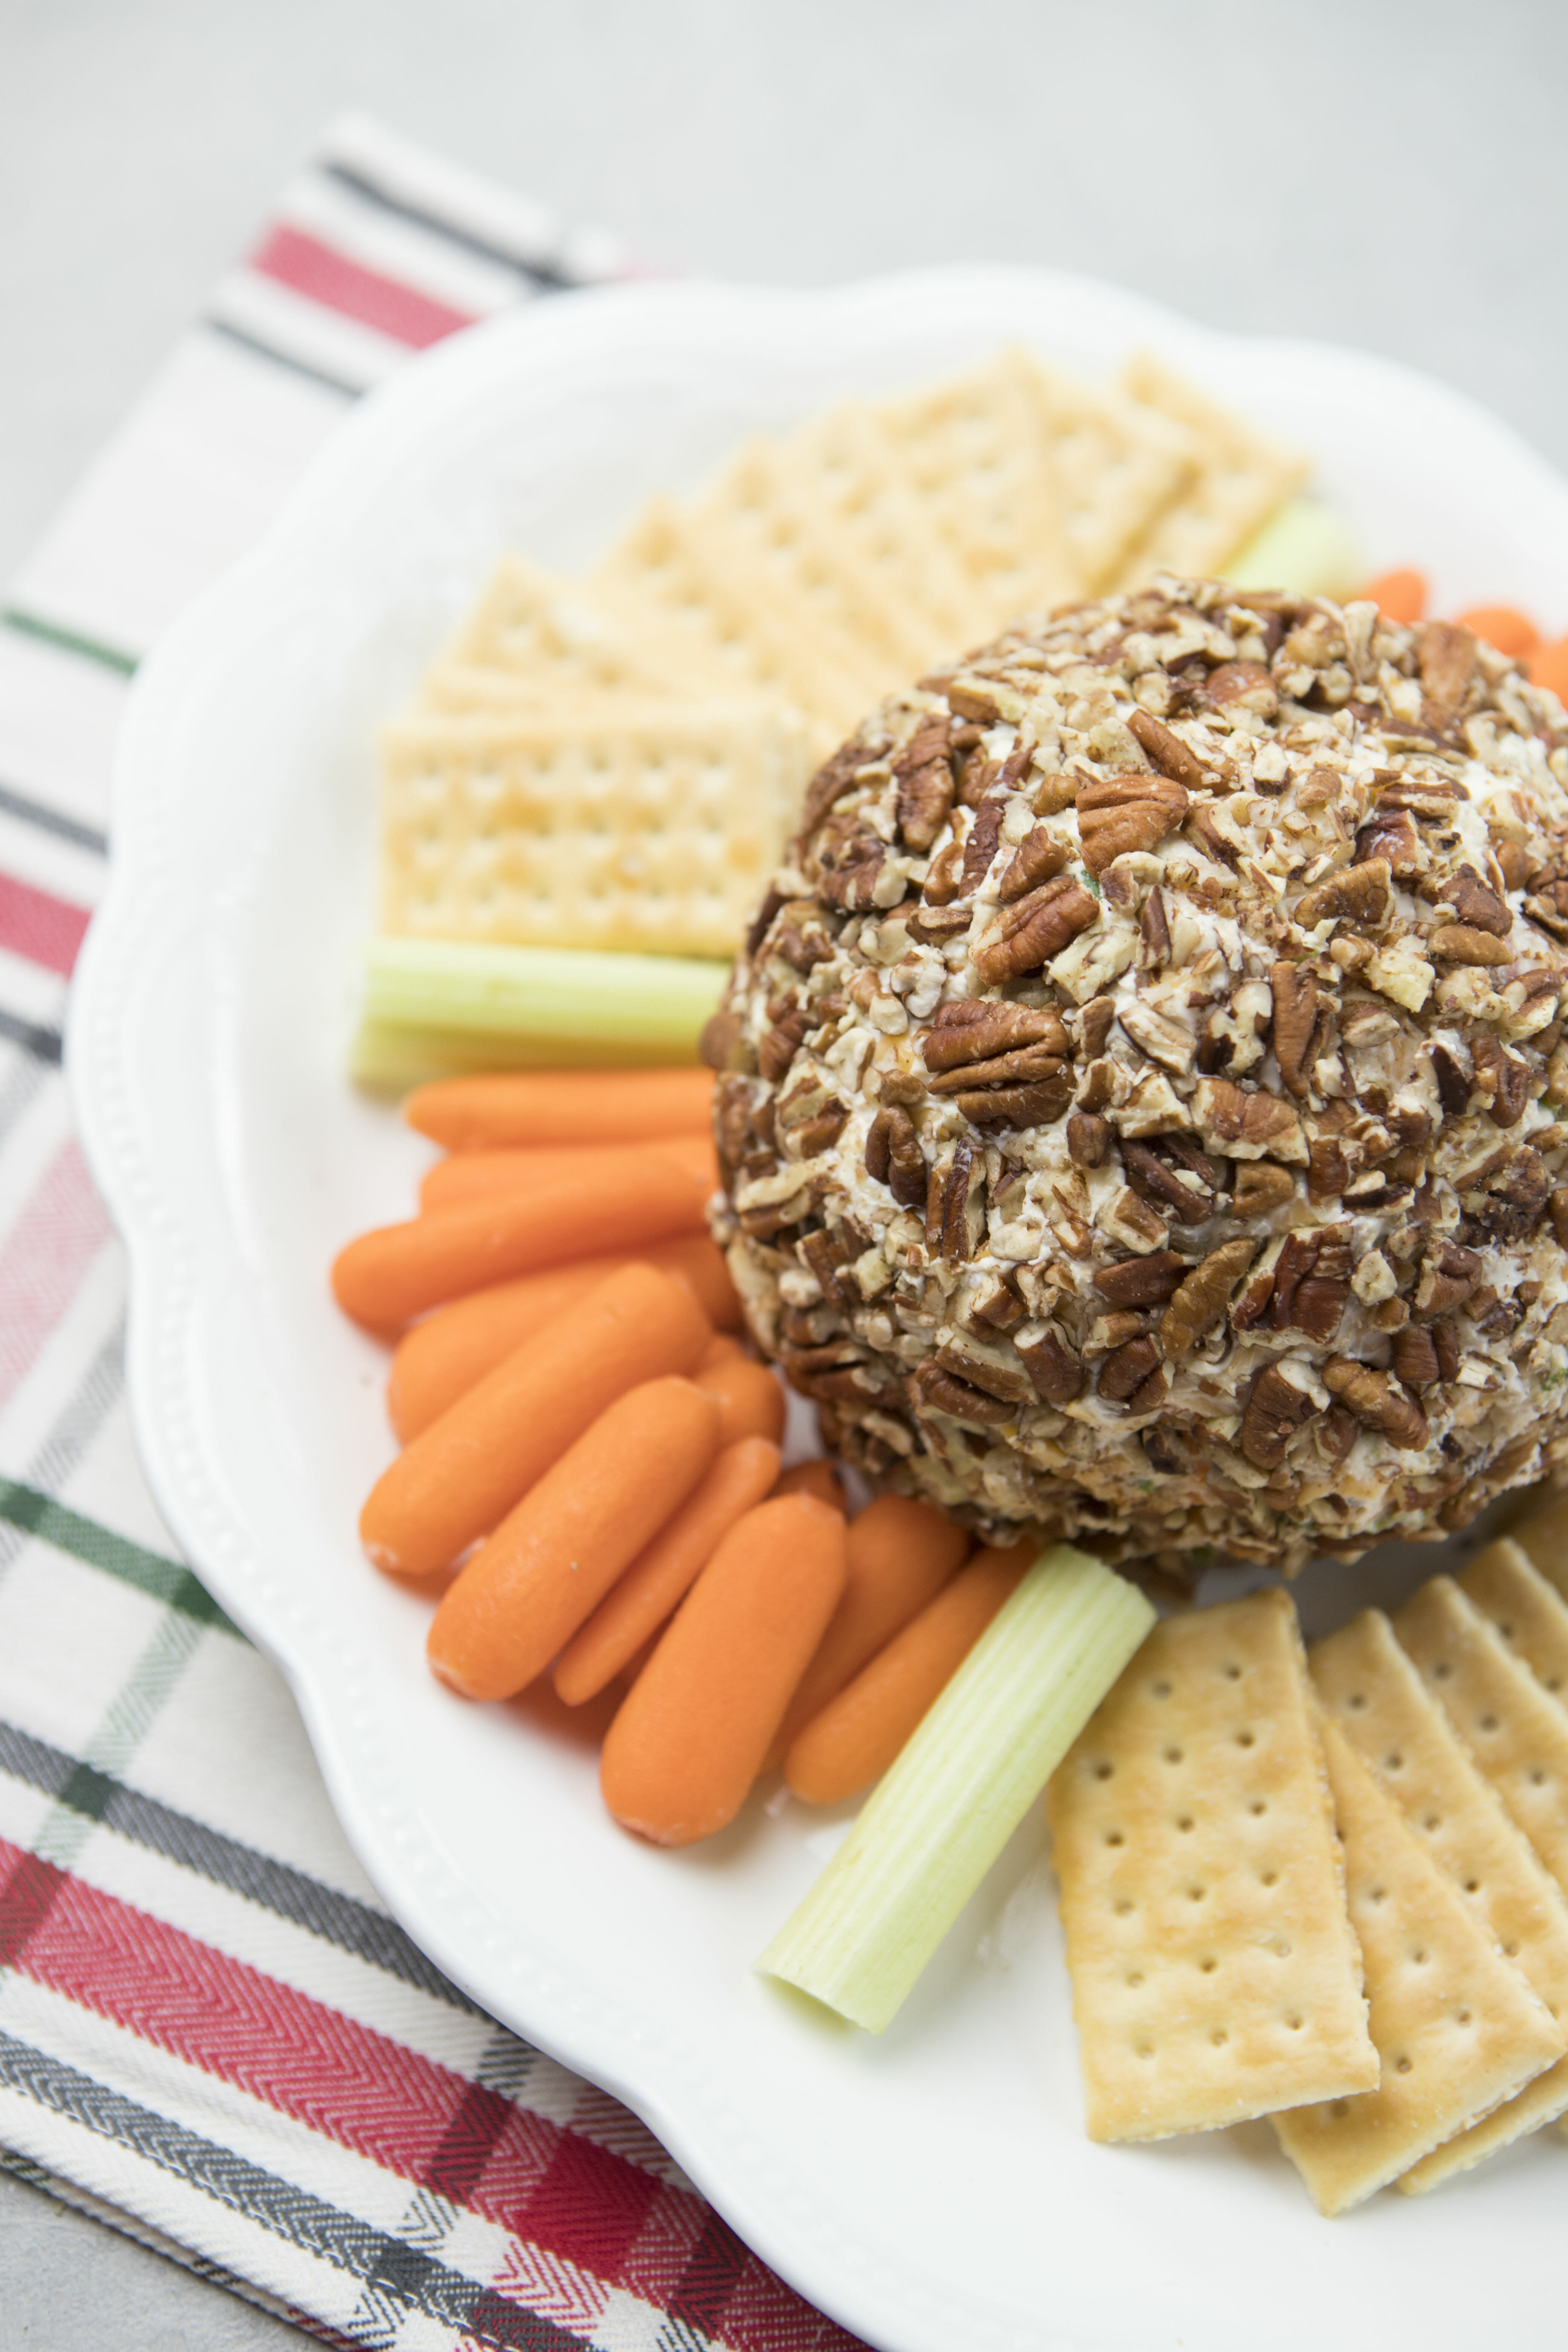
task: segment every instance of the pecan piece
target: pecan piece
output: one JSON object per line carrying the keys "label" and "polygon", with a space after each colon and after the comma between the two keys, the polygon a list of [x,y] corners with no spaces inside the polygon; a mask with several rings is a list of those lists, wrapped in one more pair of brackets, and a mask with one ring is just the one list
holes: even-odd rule
{"label": "pecan piece", "polygon": [[1343,1143],[1335,1136],[1312,1137],[1309,1148],[1308,1196],[1312,1202],[1319,1203],[1342,1196],[1349,1186],[1353,1171]]}
{"label": "pecan piece", "polygon": [[945,942],[959,936],[969,929],[973,919],[973,908],[969,903],[945,906],[917,906],[906,919],[910,936],[925,942]]}
{"label": "pecan piece", "polygon": [[1321,1459],[1329,1469],[1336,1470],[1342,1466],[1360,1433],[1360,1423],[1342,1404],[1334,1403],[1321,1418],[1314,1433],[1313,1442]]}
{"label": "pecan piece", "polygon": [[950,1261],[968,1261],[973,1255],[984,1223],[984,1170],[972,1145],[960,1141],[955,1147],[952,1160],[946,1171],[931,1171],[926,1197],[926,1242],[929,1252]]}
{"label": "pecan piece", "polygon": [[1080,1055],[1086,1062],[1092,1061],[1103,1053],[1107,1037],[1116,1017],[1115,998],[1107,995],[1096,997],[1081,1009],[1079,1018],[1079,1045]]}
{"label": "pecan piece", "polygon": [[988,1061],[1024,1047],[1038,1047],[1056,1056],[1066,1056],[1069,1042],[1060,1015],[1053,1009],[1038,1010],[1013,1003],[966,998],[942,1005],[921,1044],[921,1055],[929,1072],[942,1073]]}
{"label": "pecan piece", "polygon": [[1075,1165],[1087,1169],[1096,1168],[1103,1163],[1110,1147],[1112,1130],[1108,1120],[1099,1114],[1075,1111],[1068,1119],[1067,1139],[1069,1158]]}
{"label": "pecan piece", "polygon": [[1445,1117],[1457,1118],[1463,1116],[1468,1108],[1470,1090],[1470,1081],[1452,1052],[1438,1040],[1431,1046],[1431,1059],[1441,1108]]}
{"label": "pecan piece", "polygon": [[1423,716],[1426,724],[1445,733],[1459,711],[1475,672],[1477,646],[1472,632],[1457,624],[1435,621],[1425,624],[1419,634],[1417,656],[1424,694]]}
{"label": "pecan piece", "polygon": [[834,804],[850,787],[863,768],[872,763],[879,755],[878,751],[854,739],[843,746],[815,773],[805,796],[800,821],[800,836],[807,838],[817,830]]}
{"label": "pecan piece", "polygon": [[1510,839],[1493,840],[1493,853],[1506,889],[1510,891],[1527,888],[1540,869],[1539,862],[1524,844]]}
{"label": "pecan piece", "polygon": [[1190,749],[1173,730],[1141,708],[1127,715],[1126,725],[1153,767],[1162,775],[1193,792],[1203,790],[1209,780],[1202,763]]}
{"label": "pecan piece", "polygon": [[[1213,1212],[1217,1179],[1205,1181],[1201,1155],[1194,1155],[1202,1165],[1179,1172],[1167,1157],[1150,1144],[1123,1138],[1121,1154],[1128,1182],[1134,1192],[1160,1211],[1188,1225],[1205,1222]],[[1167,1152],[1177,1150],[1181,1139],[1163,1139]],[[1196,1182],[1183,1180],[1187,1176],[1198,1178]]]}
{"label": "pecan piece", "polygon": [[1084,863],[1098,876],[1118,856],[1129,852],[1152,849],[1183,824],[1190,805],[1185,787],[1170,778],[1134,772],[1096,781],[1082,787],[1076,802]]}
{"label": "pecan piece", "polygon": [[937,1412],[963,1423],[972,1423],[983,1427],[1012,1421],[1016,1416],[1016,1406],[992,1396],[943,1370],[932,1358],[918,1365],[908,1384],[910,1406],[917,1412]]}
{"label": "pecan piece", "polygon": [[1070,1077],[1062,1076],[965,1091],[950,1097],[966,1119],[978,1127],[1006,1125],[1017,1129],[1055,1124],[1072,1099]]}
{"label": "pecan piece", "polygon": [[1568,1252],[1568,1186],[1558,1186],[1552,1191],[1549,1201],[1549,1211],[1554,1235],[1560,1246]]}
{"label": "pecan piece", "polygon": [[983,1287],[973,1294],[965,1311],[971,1323],[983,1324],[994,1331],[1009,1332],[1025,1318],[1026,1310],[1013,1276],[1008,1272],[989,1276]]}
{"label": "pecan piece", "polygon": [[[1061,1057],[1045,1043],[1021,1046],[988,1059],[934,1073],[928,1081],[930,1091],[938,1097],[956,1095],[968,1089],[1052,1079],[1060,1076],[1064,1066]],[[1065,1083],[1070,1093],[1070,1080]]]}
{"label": "pecan piece", "polygon": [[1167,1360],[1179,1357],[1224,1320],[1232,1292],[1250,1266],[1258,1245],[1248,1238],[1237,1238],[1208,1253],[1183,1281],[1167,1306],[1160,1326],[1161,1343]]}
{"label": "pecan piece", "polygon": [[928,1190],[927,1166],[912,1120],[902,1106],[884,1104],[877,1112],[867,1138],[866,1166],[873,1180],[886,1183],[899,1205],[910,1209],[923,1208]]}
{"label": "pecan piece", "polygon": [[1128,1339],[1104,1359],[1097,1381],[1097,1393],[1112,1402],[1128,1404],[1160,1366],[1159,1351],[1153,1340],[1146,1336]]}
{"label": "pecan piece", "polygon": [[797,1008],[786,1012],[775,1022],[763,1041],[759,1053],[759,1066],[762,1076],[775,1085],[788,1069],[802,1041],[812,1024],[809,1013],[803,1009]]}
{"label": "pecan piece", "polygon": [[1037,826],[1022,840],[1002,875],[996,890],[999,902],[1009,905],[1026,893],[1063,872],[1071,859],[1068,845],[1055,838],[1045,826]]}
{"label": "pecan piece", "polygon": [[847,1286],[843,1279],[849,1264],[849,1252],[842,1239],[819,1227],[802,1236],[798,1246],[802,1256],[817,1281],[829,1306],[844,1309],[858,1302],[858,1294],[851,1279]]}
{"label": "pecan piece", "polygon": [[956,837],[950,841],[931,865],[921,893],[922,905],[927,908],[946,908],[957,896],[966,852],[963,840]]}
{"label": "pecan piece", "polygon": [[976,971],[986,985],[998,986],[1006,980],[1041,968],[1099,919],[1100,909],[1095,898],[1077,882],[1062,875],[1026,896],[1005,912],[999,924],[973,953]]}
{"label": "pecan piece", "polygon": [[721,1011],[711,1015],[704,1025],[699,1045],[700,1058],[710,1068],[719,1073],[743,1073],[752,1066],[752,1057],[744,1035],[742,1016],[736,1012]]}
{"label": "pecan piece", "polygon": [[1352,1359],[1334,1358],[1323,1368],[1323,1384],[1364,1426],[1378,1430],[1395,1449],[1422,1450],[1427,1444],[1430,1433],[1426,1418],[1419,1403],[1386,1373]]}
{"label": "pecan piece", "polygon": [[1207,1076],[1201,1081],[1194,1095],[1193,1109],[1205,1145],[1209,1150],[1245,1160],[1266,1156],[1299,1161],[1308,1157],[1300,1118],[1293,1107],[1269,1089],[1247,1089],[1222,1076]]}
{"label": "pecan piece", "polygon": [[835,1098],[812,1116],[799,1123],[792,1132],[802,1159],[815,1157],[827,1149],[837,1139],[847,1118],[847,1107]]}
{"label": "pecan piece", "polygon": [[1511,930],[1512,914],[1505,900],[1479,877],[1471,865],[1460,865],[1454,879],[1440,893],[1441,898],[1455,908],[1459,925],[1506,938]]}
{"label": "pecan piece", "polygon": [[1431,1323],[1428,1328],[1436,1356],[1439,1376],[1445,1382],[1457,1378],[1460,1359],[1457,1325],[1452,1317],[1443,1317]]}
{"label": "pecan piece", "polygon": [[1489,932],[1458,922],[1440,926],[1427,935],[1425,943],[1432,954],[1441,961],[1481,967],[1498,967],[1512,961],[1512,951],[1507,941]]}
{"label": "pecan piece", "polygon": [[938,1345],[935,1360],[940,1369],[955,1380],[963,1381],[1005,1404],[1033,1403],[1035,1391],[1031,1381],[1021,1364],[1014,1365],[979,1353],[963,1346],[961,1340],[949,1337]]}
{"label": "pecan piece", "polygon": [[[921,729],[893,772],[898,781],[897,821],[903,841],[916,854],[929,853],[950,814],[955,792],[952,767],[946,754],[946,728]],[[919,749],[925,754],[917,764],[909,759]]]}
{"label": "pecan piece", "polygon": [[1287,1169],[1267,1162],[1245,1162],[1237,1169],[1233,1199],[1234,1213],[1239,1217],[1262,1216],[1292,1196],[1296,1181]]}
{"label": "pecan piece", "polygon": [[1354,854],[1357,863],[1384,862],[1392,877],[1404,882],[1416,878],[1423,870],[1424,859],[1414,819],[1407,810],[1380,805],[1355,836]]}
{"label": "pecan piece", "polygon": [[1529,1097],[1531,1074],[1525,1063],[1508,1053],[1495,1036],[1488,1033],[1477,1037],[1472,1049],[1477,1089],[1491,1119],[1500,1129],[1515,1126],[1522,1114]]}
{"label": "pecan piece", "polygon": [[[830,862],[826,859],[817,884],[819,897],[838,912],[862,911],[884,901],[878,894],[887,853],[886,845],[875,837],[858,835],[833,852]],[[904,895],[900,882],[898,896]]]}
{"label": "pecan piece", "polygon": [[1037,1396],[1046,1402],[1059,1407],[1076,1400],[1083,1389],[1084,1374],[1081,1360],[1055,1326],[1047,1321],[1037,1327],[1028,1324],[1014,1334],[1014,1347],[1027,1369]]}
{"label": "pecan piece", "polygon": [[1273,1043],[1284,1082],[1289,1092],[1300,1099],[1310,1091],[1314,1066],[1328,1045],[1329,1014],[1315,976],[1302,966],[1280,961],[1270,968],[1269,980],[1273,1001]]}
{"label": "pecan piece", "polygon": [[785,902],[778,888],[770,886],[761,907],[747,933],[745,951],[749,957],[755,957],[774,919]]}
{"label": "pecan piece", "polygon": [[958,892],[961,898],[971,898],[987,874],[996,855],[1005,807],[999,798],[986,798],[977,807],[965,845]]}
{"label": "pecan piece", "polygon": [[1242,1452],[1255,1467],[1272,1471],[1282,1463],[1289,1441],[1319,1410],[1310,1396],[1290,1381],[1279,1364],[1265,1366],[1254,1381],[1242,1419],[1239,1435]]}
{"label": "pecan piece", "polygon": [[1096,1289],[1116,1308],[1134,1308],[1168,1303],[1190,1270],[1190,1262],[1169,1251],[1160,1251],[1108,1265],[1098,1272],[1095,1277]]}
{"label": "pecan piece", "polygon": [[1293,910],[1293,919],[1304,929],[1309,930],[1328,919],[1350,919],[1358,925],[1379,926],[1385,920],[1391,908],[1390,867],[1385,860],[1378,858],[1342,868],[1304,893]]}
{"label": "pecan piece", "polygon": [[1429,1248],[1425,1255],[1413,1302],[1414,1313],[1426,1320],[1444,1316],[1470,1298],[1479,1282],[1480,1260],[1476,1252],[1451,1243],[1439,1242]]}
{"label": "pecan piece", "polygon": [[1499,1242],[1518,1242],[1529,1237],[1546,1213],[1552,1186],[1539,1152],[1523,1145],[1508,1153],[1502,1165],[1486,1178],[1478,1205],[1472,1210],[1463,1177],[1455,1180],[1468,1212]]}
{"label": "pecan piece", "polygon": [[1208,677],[1205,692],[1209,702],[1220,709],[1237,704],[1267,720],[1279,716],[1279,694],[1272,673],[1266,666],[1247,659],[1219,665]]}
{"label": "pecan piece", "polygon": [[1440,1377],[1437,1352],[1429,1330],[1424,1327],[1407,1323],[1394,1333],[1392,1339],[1392,1359],[1394,1373],[1407,1387],[1418,1389],[1435,1384]]}

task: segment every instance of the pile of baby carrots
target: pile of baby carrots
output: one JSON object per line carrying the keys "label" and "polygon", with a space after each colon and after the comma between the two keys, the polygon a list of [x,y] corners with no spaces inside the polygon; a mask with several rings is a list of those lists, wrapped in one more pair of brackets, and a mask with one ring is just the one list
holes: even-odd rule
{"label": "pile of baby carrots", "polygon": [[824,1804],[857,1794],[884,1771],[1033,1561],[1037,1545],[980,1550],[935,1508],[893,1496],[850,1517],[838,1475],[820,1459],[781,1470],[784,1391],[735,1339],[741,1307],[703,1213],[716,1180],[707,1072],[514,1073],[438,1083],[411,1096],[405,1115],[447,1152],[423,1181],[417,1216],[354,1239],[334,1263],[333,1291],[346,1314],[395,1344],[387,1402],[402,1450],[366,1498],[359,1528],[367,1555],[383,1572],[439,1593],[426,1650],[437,1676],[466,1699],[501,1701],[547,1686],[566,1708],[607,1707],[600,1781],[609,1811],[626,1827],[660,1844],[685,1844],[732,1821],[761,1773],[779,1766],[797,1796]]}
{"label": "pile of baby carrots", "polygon": [[[1489,604],[1468,608],[1453,617],[1461,625],[1522,666],[1531,683],[1553,692],[1568,706],[1568,636],[1548,643],[1531,617],[1511,605]],[[1428,616],[1429,589],[1426,576],[1416,569],[1402,568],[1381,574],[1359,592],[1362,597],[1376,604],[1386,618],[1412,626]]]}

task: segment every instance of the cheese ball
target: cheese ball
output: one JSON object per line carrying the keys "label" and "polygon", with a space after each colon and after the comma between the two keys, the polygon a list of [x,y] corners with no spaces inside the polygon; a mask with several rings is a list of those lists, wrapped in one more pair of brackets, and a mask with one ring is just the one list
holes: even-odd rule
{"label": "cheese ball", "polygon": [[826,1443],[885,1486],[929,1498],[996,1540],[1030,1527],[1186,1577],[1224,1559],[1282,1566],[1461,1528],[1499,1491],[1568,1468],[1567,1125],[1568,719],[1504,656],[1456,625],[1395,625],[1375,608],[1163,577],[1146,590],[1036,618],[884,704],[820,771],[707,1036],[724,1192],[714,1219],[756,1341],[818,1409]]}

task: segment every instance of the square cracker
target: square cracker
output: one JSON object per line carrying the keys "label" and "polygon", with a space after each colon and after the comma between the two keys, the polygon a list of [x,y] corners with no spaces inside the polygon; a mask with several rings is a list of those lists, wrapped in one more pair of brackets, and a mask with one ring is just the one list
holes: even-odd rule
{"label": "square cracker", "polygon": [[1129,398],[1186,430],[1195,443],[1195,470],[1175,499],[1158,517],[1125,559],[1119,577],[1123,585],[1135,585],[1160,569],[1192,577],[1215,573],[1300,487],[1310,470],[1309,460],[1268,440],[1149,354],[1135,357],[1123,371],[1121,387]]}
{"label": "square cracker", "polygon": [[[1381,1611],[1367,1611],[1309,1651],[1309,1666],[1321,1703],[1399,1807],[1407,1826],[1483,1930],[1531,1984],[1554,2018],[1568,2018],[1568,1904],[1468,1753]],[[1567,2056],[1538,2075],[1523,2091],[1426,2158],[1399,2181],[1411,2193],[1428,2189],[1568,2110]]]}
{"label": "square cracker", "polygon": [[1197,475],[1202,451],[1191,430],[1171,416],[1106,389],[1086,387],[1058,370],[1031,361],[1028,380],[1047,438],[1062,530],[1074,565],[1089,593],[1098,593],[1111,582],[1129,550],[1145,536],[1158,518],[1179,502]]}
{"label": "square cracker", "polygon": [[1561,1701],[1568,1688],[1568,1605],[1516,1540],[1503,1536],[1480,1550],[1455,1580],[1498,1631],[1506,1643],[1522,1659],[1544,1687]]}
{"label": "square cracker", "polygon": [[1568,1601],[1568,1496],[1560,1496],[1509,1529],[1510,1537],[1524,1551],[1535,1568],[1564,1599]]}
{"label": "square cracker", "polygon": [[1343,1851],[1348,1906],[1363,1958],[1372,2037],[1383,2065],[1379,2086],[1358,2096],[1334,2098],[1274,2116],[1276,2132],[1321,2212],[1334,2216],[1356,2206],[1515,2094],[1568,2049],[1563,2032],[1419,1844],[1391,1796],[1381,1787],[1334,1720],[1323,1721],[1322,1739]]}
{"label": "square cracker", "polygon": [[1049,441],[1027,356],[1014,348],[945,384],[878,404],[877,415],[896,448],[896,462],[918,498],[929,527],[944,536],[961,558],[974,585],[980,637],[990,636],[1017,614],[1079,596],[1085,586],[1068,543]]}
{"label": "square cracker", "polygon": [[1359,1955],[1347,1920],[1327,1780],[1295,1611],[1280,1591],[1162,1622],[1085,1729],[1047,1788],[1091,2138],[1144,2140],[1225,2126],[1287,2106],[1366,2091],[1378,2083],[1378,2057],[1368,2034]]}
{"label": "square cracker", "polygon": [[500,560],[476,603],[426,675],[427,691],[449,672],[490,674],[542,699],[566,694],[631,692],[646,696],[671,690],[671,682],[645,631],[627,633],[578,582],[547,572],[515,554]]}
{"label": "square cracker", "polygon": [[767,702],[646,703],[617,698],[561,705],[552,716],[489,714],[405,719],[383,730],[382,929],[388,934],[721,958],[731,956],[789,826],[810,761],[797,720]]}
{"label": "square cracker", "polygon": [[1450,1577],[1439,1576],[1421,1587],[1393,1620],[1394,1632],[1437,1699],[1454,1729],[1559,1886],[1568,1892],[1568,1713],[1509,1648],[1494,1627]]}

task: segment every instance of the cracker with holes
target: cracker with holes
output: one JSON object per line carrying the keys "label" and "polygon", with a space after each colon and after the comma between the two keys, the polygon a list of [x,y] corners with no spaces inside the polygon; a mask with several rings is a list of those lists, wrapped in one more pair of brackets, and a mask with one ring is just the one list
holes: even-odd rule
{"label": "cracker with holes", "polygon": [[680,690],[681,680],[672,677],[649,614],[629,628],[606,611],[580,582],[550,573],[515,554],[499,561],[479,600],[426,674],[422,689],[427,704],[436,708],[479,708],[488,702],[552,701],[568,696],[628,693],[644,698]]}
{"label": "cracker with holes", "polygon": [[1149,411],[1184,428],[1195,444],[1195,468],[1180,493],[1130,551],[1119,577],[1131,585],[1160,569],[1187,575],[1221,573],[1229,559],[1300,486],[1310,469],[1307,459],[1258,435],[1186,381],[1145,353],[1129,362],[1121,380],[1124,394]]}
{"label": "cracker with holes", "polygon": [[1081,593],[1082,582],[1067,541],[1048,435],[1035,389],[1031,361],[1016,349],[935,389],[879,404],[879,418],[896,445],[900,467],[914,490],[930,527],[953,545],[975,585],[977,608],[988,616],[977,635],[988,635],[1018,613],[1058,604]]}
{"label": "cracker with holes", "polygon": [[800,724],[766,701],[664,703],[614,698],[563,706],[555,716],[418,718],[390,726],[383,733],[381,927],[387,934],[728,958],[779,850],[810,761]]}
{"label": "cracker with holes", "polygon": [[1380,2074],[1362,1995],[1360,1959],[1346,1916],[1337,1845],[1314,1706],[1293,1606],[1280,1591],[1163,1622],[1077,1741],[1047,1790],[1091,2137],[1108,2141],[1151,2139],[1230,2124],[1287,2107],[1374,2088]]}
{"label": "cracker with holes", "polygon": [[1321,2211],[1331,2217],[1354,2208],[1516,2094],[1568,2050],[1563,2031],[1437,1868],[1335,1721],[1324,1720],[1322,1738],[1343,1853],[1349,1916],[1361,1948],[1372,2036],[1383,2068],[1378,2086],[1357,2096],[1341,2095],[1275,2116],[1275,2130]]}
{"label": "cracker with holes", "polygon": [[[1568,1904],[1458,1739],[1382,1612],[1368,1611],[1310,1650],[1309,1666],[1321,1703],[1391,1796],[1423,1850],[1465,1903],[1478,1925],[1527,1979],[1555,2018],[1568,2018]],[[1568,2057],[1537,2075],[1520,2094],[1433,2152],[1402,2177],[1400,2188],[1412,2194],[1429,2189],[1568,2110]]]}
{"label": "cracker with holes", "polygon": [[1453,1579],[1441,1575],[1421,1587],[1393,1620],[1395,1633],[1438,1700],[1456,1732],[1560,1887],[1568,1892],[1568,1712],[1548,1693]]}
{"label": "cracker with holes", "polygon": [[1568,1691],[1568,1604],[1540,1572],[1519,1543],[1505,1536],[1482,1549],[1456,1580],[1458,1585],[1548,1691],[1561,1701]]}
{"label": "cracker with holes", "polygon": [[1564,1600],[1568,1601],[1568,1496],[1552,1503],[1510,1530],[1511,1539],[1518,1544],[1543,1577]]}
{"label": "cracker with holes", "polygon": [[1087,388],[1061,372],[1034,362],[1028,376],[1046,435],[1063,532],[1075,568],[1090,592],[1097,592],[1114,577],[1121,562],[1184,494],[1199,473],[1200,446],[1187,427],[1166,415],[1110,391]]}

